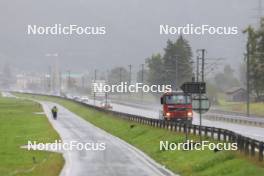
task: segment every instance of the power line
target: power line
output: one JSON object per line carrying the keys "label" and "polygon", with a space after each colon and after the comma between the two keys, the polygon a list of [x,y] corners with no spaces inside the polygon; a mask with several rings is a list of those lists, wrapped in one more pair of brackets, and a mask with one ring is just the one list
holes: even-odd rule
{"label": "power line", "polygon": [[[225,60],[225,58],[206,58],[207,63],[206,61],[205,64],[205,77],[210,73],[211,73],[217,69],[218,69],[221,64],[221,61]],[[212,61],[214,62],[211,62]]]}

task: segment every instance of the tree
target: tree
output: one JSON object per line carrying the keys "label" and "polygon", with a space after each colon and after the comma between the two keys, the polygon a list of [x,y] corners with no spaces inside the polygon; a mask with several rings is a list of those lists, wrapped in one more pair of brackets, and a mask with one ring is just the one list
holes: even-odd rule
{"label": "tree", "polygon": [[250,26],[246,28],[243,32],[247,34],[247,50],[249,58],[249,80],[251,93],[255,93],[257,100],[261,98],[260,97],[264,95],[264,77],[263,79],[264,71],[264,19],[261,19],[260,23],[260,27],[258,29],[254,29],[254,28]]}
{"label": "tree", "polygon": [[244,88],[246,85],[246,65],[244,62],[240,64],[239,71],[239,79],[240,83]]}
{"label": "tree", "polygon": [[123,67],[115,67],[117,68],[113,68],[109,73],[108,78],[108,82],[110,85],[119,84],[122,82],[129,82],[129,72]]}
{"label": "tree", "polygon": [[239,81],[235,78],[234,74],[234,70],[232,69],[230,65],[225,65],[224,69],[222,73],[219,73],[215,75],[214,80],[216,85],[220,90],[225,91],[233,87],[235,87],[239,86]]}
{"label": "tree", "polygon": [[165,52],[163,58],[160,54],[152,55],[152,57],[147,59],[146,61],[148,65],[149,69],[149,77],[148,79],[150,84],[169,84],[173,86],[174,88],[178,87],[179,88],[182,83],[186,81],[191,81],[192,75],[192,53],[191,48],[187,40],[186,40],[181,36],[176,40],[178,41],[174,42],[170,40],[167,41],[167,45],[165,49],[164,50]]}
{"label": "tree", "polygon": [[150,57],[152,58],[147,58],[146,61],[147,65],[149,69],[149,71],[147,79],[148,83],[152,84],[153,85],[160,85],[165,84],[165,74],[162,74],[166,72],[165,71],[162,56],[159,54],[155,54]]}
{"label": "tree", "polygon": [[260,23],[260,27],[257,32],[257,42],[256,53],[254,69],[252,69],[254,73],[254,88],[256,95],[258,101],[260,98],[264,93],[264,55],[264,19],[261,19]]}
{"label": "tree", "polygon": [[165,53],[163,58],[164,62],[166,83],[169,84],[173,85],[175,87],[179,87],[183,82],[187,81],[191,81],[192,73],[192,63],[191,65],[192,59],[192,53],[191,48],[187,40],[185,40],[181,35],[174,44],[170,39],[167,43],[167,47],[165,49]]}

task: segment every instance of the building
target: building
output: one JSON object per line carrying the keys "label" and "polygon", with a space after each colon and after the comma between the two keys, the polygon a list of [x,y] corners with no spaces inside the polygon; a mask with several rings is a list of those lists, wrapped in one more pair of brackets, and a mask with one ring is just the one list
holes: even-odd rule
{"label": "building", "polygon": [[231,90],[226,91],[227,101],[237,102],[241,102],[246,101],[247,97],[247,94],[246,89],[245,89],[241,87],[234,87],[230,89]]}
{"label": "building", "polygon": [[31,73],[26,73],[28,74],[17,74],[16,77],[16,89],[23,90],[38,90],[42,88],[42,83],[43,85],[42,81],[44,80],[42,80],[40,75]]}

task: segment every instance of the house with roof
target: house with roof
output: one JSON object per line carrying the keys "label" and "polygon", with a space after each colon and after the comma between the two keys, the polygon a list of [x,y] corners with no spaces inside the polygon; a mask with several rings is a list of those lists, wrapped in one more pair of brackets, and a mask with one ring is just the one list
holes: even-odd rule
{"label": "house with roof", "polygon": [[247,93],[245,88],[239,87],[234,87],[225,92],[226,93],[227,101],[236,102],[241,102],[246,101],[247,97]]}

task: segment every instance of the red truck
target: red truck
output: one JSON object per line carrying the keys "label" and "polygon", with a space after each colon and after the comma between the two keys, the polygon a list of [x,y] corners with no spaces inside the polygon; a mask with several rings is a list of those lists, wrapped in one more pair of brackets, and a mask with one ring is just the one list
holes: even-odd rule
{"label": "red truck", "polygon": [[192,104],[191,95],[189,95],[179,91],[175,91],[177,92],[167,92],[163,94],[161,98],[162,110],[160,113],[160,118],[164,119],[165,120],[171,120],[182,121],[190,123],[192,123],[193,115],[192,108]]}

